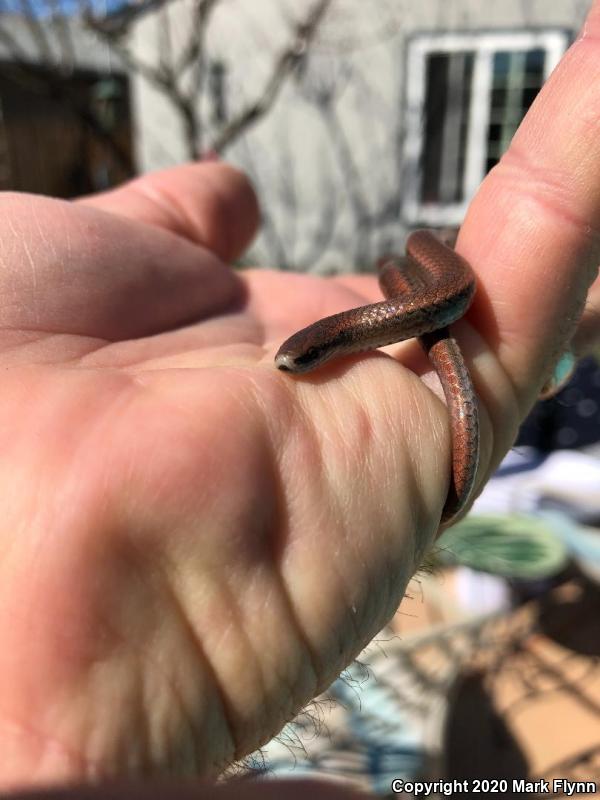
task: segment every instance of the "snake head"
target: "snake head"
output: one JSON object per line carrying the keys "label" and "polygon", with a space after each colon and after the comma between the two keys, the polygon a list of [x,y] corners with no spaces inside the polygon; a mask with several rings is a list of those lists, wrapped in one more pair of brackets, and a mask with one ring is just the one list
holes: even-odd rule
{"label": "snake head", "polygon": [[275,357],[275,364],[278,369],[295,373],[307,372],[319,367],[334,355],[334,348],[332,347],[331,336],[323,334],[323,326],[318,322],[297,332],[283,343]]}

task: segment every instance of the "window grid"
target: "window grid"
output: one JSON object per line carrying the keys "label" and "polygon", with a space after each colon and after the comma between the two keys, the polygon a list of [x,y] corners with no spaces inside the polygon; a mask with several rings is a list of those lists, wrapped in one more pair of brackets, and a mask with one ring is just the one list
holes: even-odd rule
{"label": "window grid", "polygon": [[407,131],[404,154],[405,172],[403,214],[407,222],[440,225],[460,223],[470,199],[487,171],[493,167],[507,147],[528,107],[567,47],[568,35],[563,31],[426,35],[415,38],[409,45],[407,72]]}

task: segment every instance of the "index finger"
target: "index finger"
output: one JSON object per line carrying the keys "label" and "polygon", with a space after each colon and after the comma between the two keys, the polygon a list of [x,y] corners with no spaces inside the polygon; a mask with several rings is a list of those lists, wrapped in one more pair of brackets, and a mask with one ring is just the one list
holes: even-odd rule
{"label": "index finger", "polygon": [[600,205],[600,0],[596,0],[579,36],[550,77],[520,127],[508,151],[482,184],[462,228],[457,248],[477,270],[480,288],[470,317],[495,353],[522,416],[533,402],[553,363],[570,340],[591,284],[598,273]]}
{"label": "index finger", "polygon": [[81,198],[78,202],[170,231],[197,244],[201,244],[226,261],[234,260],[244,252],[256,234],[261,219],[256,195],[248,178],[233,166],[220,162],[200,162],[184,164],[140,176],[123,185],[102,193]]}

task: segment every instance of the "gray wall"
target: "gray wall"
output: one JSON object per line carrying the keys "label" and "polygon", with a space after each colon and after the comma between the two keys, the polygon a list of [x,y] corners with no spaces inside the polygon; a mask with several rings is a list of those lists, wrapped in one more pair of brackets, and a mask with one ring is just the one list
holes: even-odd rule
{"label": "gray wall", "polygon": [[[402,203],[412,178],[406,169],[406,45],[418,33],[567,30],[576,33],[590,5],[590,0],[504,0],[492,3],[479,0],[399,0],[334,0],[300,75],[288,80],[273,109],[224,153],[227,159],[249,171],[255,181],[265,213],[265,227],[252,255],[262,263],[325,272],[348,269],[366,269],[380,250],[400,246],[410,221],[403,218]],[[231,114],[257,96],[277,55],[290,37],[291,22],[307,12],[308,0],[225,0],[217,8],[208,29],[207,42],[210,59],[223,61],[226,72],[226,104]],[[181,122],[166,98],[139,75],[135,80],[138,156],[142,170],[155,169],[186,159],[186,151]],[[140,57],[156,63],[157,53],[181,49],[190,25],[190,3],[180,2],[171,5],[168,12],[145,17],[133,31],[133,43]],[[204,99],[205,146],[209,146],[216,130],[210,118],[210,104]]]}

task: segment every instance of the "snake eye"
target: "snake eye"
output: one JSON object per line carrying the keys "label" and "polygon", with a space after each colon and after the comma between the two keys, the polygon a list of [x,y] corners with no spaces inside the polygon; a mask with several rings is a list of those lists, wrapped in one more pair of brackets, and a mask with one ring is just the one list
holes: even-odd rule
{"label": "snake eye", "polygon": [[300,355],[296,357],[295,362],[298,367],[310,365],[318,361],[321,354],[321,349],[313,346]]}

